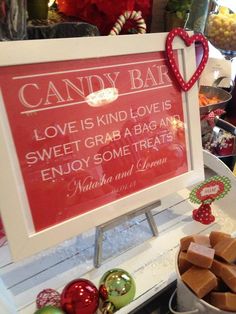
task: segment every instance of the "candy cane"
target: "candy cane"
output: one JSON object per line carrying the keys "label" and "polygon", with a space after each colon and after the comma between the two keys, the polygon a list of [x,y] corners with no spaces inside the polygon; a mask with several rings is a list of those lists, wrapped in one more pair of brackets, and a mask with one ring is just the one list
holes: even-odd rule
{"label": "candy cane", "polygon": [[137,30],[139,34],[142,34],[146,33],[146,24],[142,16],[140,11],[125,11],[124,14],[120,15],[117,21],[110,32],[109,36],[110,35],[118,35],[127,21],[130,20],[131,20],[135,21],[137,28]]}

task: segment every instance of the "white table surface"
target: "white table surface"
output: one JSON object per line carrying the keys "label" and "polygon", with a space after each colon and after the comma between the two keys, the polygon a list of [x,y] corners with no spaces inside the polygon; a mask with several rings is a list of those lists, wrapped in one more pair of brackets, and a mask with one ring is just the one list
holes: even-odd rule
{"label": "white table surface", "polygon": [[[93,265],[94,231],[68,242],[57,248],[17,264],[11,262],[7,244],[0,249],[0,289],[0,309],[2,314],[33,314],[35,310],[35,300],[38,293],[45,288],[51,288],[61,291],[68,282],[76,278],[87,278],[98,286],[100,278],[108,270],[114,268],[123,268],[133,276],[136,283],[136,295],[134,300],[128,305],[115,313],[120,314],[126,314],[138,307],[176,279],[175,270],[175,258],[180,238],[189,234],[197,233],[208,234],[213,230],[220,230],[230,233],[236,232],[236,204],[235,200],[236,190],[236,182],[235,177],[232,173],[219,159],[208,153],[204,153],[204,162],[207,167],[206,172],[207,177],[216,174],[229,176],[232,184],[232,189],[224,199],[217,201],[213,204],[213,213],[217,219],[210,225],[203,225],[192,220],[192,210],[197,207],[188,201],[190,189],[184,189],[162,200],[162,206],[153,211],[155,220],[159,231],[158,237],[152,237],[145,218],[140,217],[134,221],[128,222],[111,233],[104,242],[104,256],[110,257],[96,270]],[[76,253],[77,247],[83,245],[83,253]],[[128,249],[129,245],[134,248]]]}

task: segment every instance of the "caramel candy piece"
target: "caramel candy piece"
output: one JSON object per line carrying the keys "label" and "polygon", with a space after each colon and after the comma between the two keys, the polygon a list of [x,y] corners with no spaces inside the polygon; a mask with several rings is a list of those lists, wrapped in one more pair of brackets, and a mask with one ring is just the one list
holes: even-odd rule
{"label": "caramel candy piece", "polygon": [[217,279],[216,277],[210,270],[201,268],[194,266],[191,267],[191,268],[184,273],[181,277],[183,281],[199,298],[203,298],[205,296],[217,286]]}
{"label": "caramel candy piece", "polygon": [[210,269],[215,275],[221,278],[221,274],[222,270],[223,267],[227,267],[229,265],[227,264],[226,264],[215,259],[214,259]]}
{"label": "caramel candy piece", "polygon": [[215,252],[216,255],[226,261],[230,263],[233,263],[236,259],[236,238],[225,238],[221,240],[214,246]]}
{"label": "caramel candy piece", "polygon": [[231,238],[231,235],[220,231],[212,231],[209,236],[210,240],[210,243],[213,248],[217,243],[223,239],[227,238]]}
{"label": "caramel candy piece", "polygon": [[221,269],[221,278],[232,291],[236,293],[236,265],[227,265]]}
{"label": "caramel candy piece", "polygon": [[189,269],[192,265],[187,259],[187,253],[183,252],[180,252],[178,260],[178,265],[180,274],[182,274]]}
{"label": "caramel candy piece", "polygon": [[180,250],[183,251],[187,251],[188,248],[191,242],[197,243],[203,245],[207,247],[210,247],[210,241],[208,236],[196,234],[194,235],[186,236],[180,240]]}
{"label": "caramel candy piece", "polygon": [[200,244],[191,242],[191,243],[187,251],[187,260],[194,265],[197,266],[204,268],[210,268],[212,264],[214,258],[215,250],[211,248],[201,245]]}
{"label": "caramel candy piece", "polygon": [[222,310],[235,312],[236,310],[236,294],[235,294],[228,292],[222,293],[224,292],[214,292],[210,293],[210,303],[214,306]]}

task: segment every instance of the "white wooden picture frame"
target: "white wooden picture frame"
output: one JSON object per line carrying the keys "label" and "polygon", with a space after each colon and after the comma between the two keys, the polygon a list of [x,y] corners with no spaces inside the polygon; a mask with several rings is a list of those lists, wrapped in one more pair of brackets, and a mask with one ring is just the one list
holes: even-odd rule
{"label": "white wooden picture frame", "polygon": [[[127,80],[121,80],[121,89],[131,85],[129,92],[121,94],[120,89],[114,89],[118,93],[111,103],[104,106],[101,110],[108,110],[117,104],[118,108],[126,108],[120,99],[128,99],[125,103],[129,103],[129,96],[138,103],[142,98],[142,91],[136,91],[134,85],[138,89],[139,66],[148,71],[144,79],[139,76],[140,84],[146,84],[149,88],[145,95],[145,105],[150,109],[149,92],[158,100],[161,82],[157,89],[154,85],[155,79],[151,71],[159,66],[152,63],[150,56],[160,55],[164,56],[161,62],[166,63],[165,72],[168,67],[165,58],[165,47],[166,33],[160,34],[132,35],[85,38],[78,38],[7,42],[0,43],[0,145],[1,149],[0,162],[0,211],[13,259],[17,260],[27,257],[64,241],[101,224],[191,185],[203,180],[203,159],[201,145],[200,120],[198,102],[198,88],[196,83],[192,89],[185,93],[181,91],[172,79],[162,88],[163,92],[162,97],[168,98],[173,91],[181,100],[179,106],[183,119],[174,121],[181,124],[178,126],[184,134],[184,143],[178,145],[184,147],[185,170],[178,171],[182,166],[176,150],[168,155],[181,165],[176,166],[174,162],[164,165],[160,173],[164,179],[156,179],[154,172],[144,173],[144,184],[139,176],[135,182],[142,187],[135,190],[131,186],[126,187],[126,193],[118,197],[113,191],[108,193],[111,197],[103,200],[98,206],[94,206],[71,216],[63,213],[63,219],[42,227],[35,228],[39,213],[32,219],[32,209],[28,197],[32,192],[35,200],[35,192],[39,193],[40,199],[50,193],[55,183],[47,172],[42,178],[42,168],[40,180],[36,178],[38,171],[30,175],[34,186],[34,179],[40,181],[38,191],[32,190],[30,184],[25,182],[26,170],[34,167],[36,162],[35,151],[30,156],[31,147],[30,141],[40,141],[38,134],[34,131],[34,136],[29,124],[42,121],[45,113],[50,117],[55,114],[55,120],[60,111],[63,119],[64,111],[69,115],[68,121],[76,121],[78,113],[74,102],[69,109],[60,109],[66,107],[63,101],[63,95],[56,95],[56,89],[49,89],[54,85],[48,81],[52,74],[72,73],[76,71],[90,71],[95,77],[107,67],[106,77],[110,77],[110,82],[113,88],[106,90],[113,92],[116,80],[128,73],[136,76],[127,76]],[[179,65],[184,77],[188,79],[196,69],[194,45],[187,47],[178,37],[174,42]],[[42,109],[39,96],[41,85],[34,80],[39,77],[43,86],[47,84],[47,97]],[[75,124],[60,126],[61,133],[60,143],[65,143],[65,130],[69,129],[71,133],[76,132]],[[124,168],[127,157],[123,156],[106,164],[116,167],[119,162]],[[87,108],[89,116],[94,109],[99,114],[99,107],[93,108],[87,104],[85,100],[76,104],[83,104],[85,115]],[[142,133],[142,140],[147,141],[153,132],[160,131],[155,123],[155,128]],[[163,113],[158,111],[150,113],[147,118],[157,121]],[[57,99],[54,110],[46,106],[46,101]],[[88,136],[94,136],[104,128],[93,128]],[[20,101],[26,107],[19,113],[14,113],[14,109],[19,107]],[[104,160],[94,166],[98,177],[103,169],[99,167]],[[26,149],[25,160],[19,155],[18,148]],[[172,147],[172,142],[166,141],[164,152]],[[136,147],[137,154],[131,151],[132,158],[137,158],[138,153],[144,153]],[[22,94],[31,87],[31,93],[26,102],[26,94]],[[58,186],[66,179],[65,175],[58,178]],[[143,148],[146,154],[152,156],[152,149]],[[71,93],[79,93],[72,86],[67,85]],[[37,160],[38,164],[45,168],[45,160]],[[135,139],[129,134],[130,145],[134,145]],[[66,153],[71,153],[71,147],[63,147]],[[18,84],[22,78],[23,82],[17,94]],[[59,152],[55,147],[59,142],[55,141],[54,146],[54,153]],[[54,193],[56,198],[61,196],[57,189]],[[47,145],[50,139],[41,140]],[[57,154],[55,160],[60,159],[60,153]],[[146,184],[150,175],[150,185]],[[43,216],[47,209],[42,209]],[[76,68],[72,69],[74,61]],[[95,67],[95,62],[101,62]],[[35,130],[40,125],[34,125]],[[28,120],[21,120],[26,116]],[[23,165],[27,161],[27,168]],[[72,206],[77,207],[75,201]],[[21,133],[26,135],[20,138]],[[84,199],[82,204],[87,205]],[[77,200],[78,207],[81,201]],[[94,62],[91,67],[90,60]],[[111,123],[110,128],[115,127]],[[91,192],[91,198],[95,195]],[[54,69],[52,73],[50,66]],[[125,138],[124,143],[128,145]],[[88,198],[87,203],[92,199]],[[86,139],[81,137],[81,141]],[[79,153],[77,149],[77,158]],[[52,206],[54,202],[52,197]]]}

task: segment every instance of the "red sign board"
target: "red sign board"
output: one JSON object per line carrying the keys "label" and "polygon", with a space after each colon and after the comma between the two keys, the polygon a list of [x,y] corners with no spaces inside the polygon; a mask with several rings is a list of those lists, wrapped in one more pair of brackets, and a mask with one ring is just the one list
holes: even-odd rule
{"label": "red sign board", "polygon": [[156,184],[184,173],[188,171],[185,126],[181,94],[172,79],[163,52],[152,52],[150,53],[121,56],[115,56],[72,61],[65,61],[5,67],[1,67],[1,87],[5,106],[27,196],[35,230],[39,231]]}
{"label": "red sign board", "polygon": [[0,248],[6,241],[5,233],[1,219],[1,216],[0,219]]}

